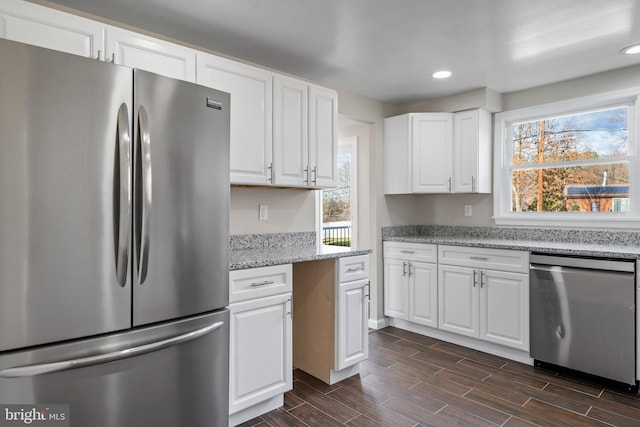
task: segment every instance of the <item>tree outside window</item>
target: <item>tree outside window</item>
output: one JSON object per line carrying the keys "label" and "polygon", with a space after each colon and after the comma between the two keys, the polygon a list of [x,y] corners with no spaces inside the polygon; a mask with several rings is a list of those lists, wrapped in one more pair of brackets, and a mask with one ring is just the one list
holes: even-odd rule
{"label": "tree outside window", "polygon": [[511,124],[512,137],[511,156],[511,212],[624,212],[629,209],[630,190],[629,107],[623,105],[573,114],[519,122]]}

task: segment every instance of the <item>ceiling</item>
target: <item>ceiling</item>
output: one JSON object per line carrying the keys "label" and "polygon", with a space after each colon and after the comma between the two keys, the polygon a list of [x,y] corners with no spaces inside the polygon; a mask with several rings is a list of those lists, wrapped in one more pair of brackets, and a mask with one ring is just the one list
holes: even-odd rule
{"label": "ceiling", "polygon": [[[326,85],[394,104],[406,104],[484,87],[503,93],[510,92],[640,63],[640,55],[622,55],[619,49],[640,41],[640,1],[632,0],[279,0],[53,0],[53,2],[206,48]],[[441,69],[452,70],[453,76],[445,80],[434,80],[430,74]]]}

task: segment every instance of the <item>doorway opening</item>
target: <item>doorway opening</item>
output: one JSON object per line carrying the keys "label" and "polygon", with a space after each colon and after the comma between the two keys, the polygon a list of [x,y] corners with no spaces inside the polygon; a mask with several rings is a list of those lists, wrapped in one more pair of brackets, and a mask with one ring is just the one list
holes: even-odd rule
{"label": "doorway opening", "polygon": [[357,239],[357,154],[358,138],[354,136],[338,140],[338,184],[336,188],[317,192],[317,200],[319,224],[319,242],[326,245],[351,247],[356,245]]}

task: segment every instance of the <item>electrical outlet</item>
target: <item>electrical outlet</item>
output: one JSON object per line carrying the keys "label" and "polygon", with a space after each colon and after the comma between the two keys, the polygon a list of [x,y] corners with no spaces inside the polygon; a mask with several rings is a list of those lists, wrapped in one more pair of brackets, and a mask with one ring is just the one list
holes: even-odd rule
{"label": "electrical outlet", "polygon": [[464,216],[470,217],[471,215],[472,217],[472,205],[465,205],[464,208]]}
{"label": "electrical outlet", "polygon": [[260,204],[259,207],[259,220],[263,221],[268,219],[268,205]]}

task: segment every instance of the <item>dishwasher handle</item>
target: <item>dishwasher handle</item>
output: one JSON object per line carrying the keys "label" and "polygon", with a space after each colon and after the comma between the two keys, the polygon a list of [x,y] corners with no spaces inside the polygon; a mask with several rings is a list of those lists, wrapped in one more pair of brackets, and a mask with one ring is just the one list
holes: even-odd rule
{"label": "dishwasher handle", "polygon": [[635,261],[626,259],[612,259],[580,257],[568,257],[547,255],[535,254],[531,254],[530,259],[530,269],[547,269],[549,272],[551,267],[566,267],[578,269],[595,270],[602,270],[616,272],[635,273]]}

